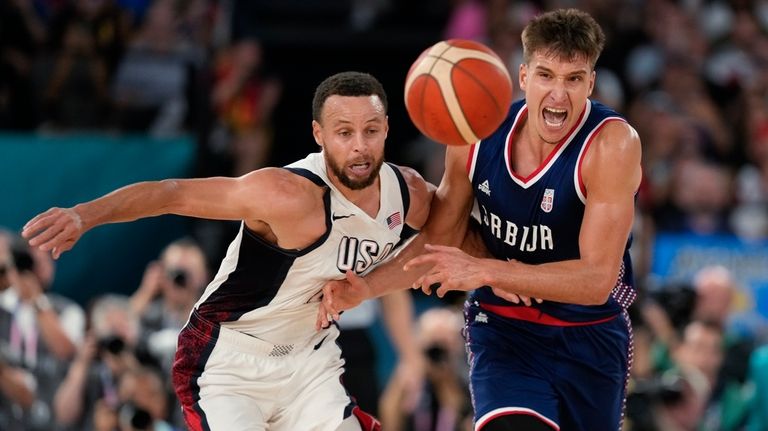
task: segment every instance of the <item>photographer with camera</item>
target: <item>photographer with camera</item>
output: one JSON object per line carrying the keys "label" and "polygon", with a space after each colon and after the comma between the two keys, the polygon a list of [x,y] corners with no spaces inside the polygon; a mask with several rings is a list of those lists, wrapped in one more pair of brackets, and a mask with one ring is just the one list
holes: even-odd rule
{"label": "photographer with camera", "polygon": [[[31,384],[32,379],[28,371],[17,365],[10,351],[7,341],[3,339],[0,343],[0,429],[9,431],[24,430],[24,414],[33,404],[36,398],[35,391]],[[0,293],[11,287],[11,272],[15,271],[10,251],[10,236],[0,231]],[[5,310],[0,309],[0,322],[9,322],[12,315]]]}
{"label": "photographer with camera", "polygon": [[55,421],[52,409],[53,397],[58,386],[66,374],[70,363],[83,339],[85,317],[82,308],[68,298],[47,291],[55,275],[54,263],[49,255],[29,248],[25,241],[13,233],[5,231],[0,234],[3,238],[5,276],[0,293],[0,307],[4,312],[0,318],[0,340],[6,347],[6,355],[11,362],[27,372],[28,385],[35,390],[36,396],[31,406],[22,412],[23,429],[30,431],[53,429]]}
{"label": "photographer with camera", "polygon": [[427,310],[421,314],[418,320],[418,338],[425,361],[424,380],[416,407],[412,412],[405,412],[401,407],[403,401],[412,395],[406,392],[411,388],[395,375],[390,381],[381,398],[380,405],[380,413],[383,430],[388,431],[453,431],[472,429],[472,410],[469,397],[464,342],[461,334],[463,322],[460,312],[451,308],[435,307]]}
{"label": "photographer with camera", "polygon": [[166,372],[170,372],[175,350],[178,333],[186,322],[193,307],[210,279],[205,256],[200,246],[191,239],[183,238],[168,244],[161,253],[159,261],[150,262],[146,269],[141,283],[130,299],[131,307],[135,315],[139,318],[141,339],[146,340],[148,350],[160,360]]}
{"label": "photographer with camera", "polygon": [[130,370],[139,367],[139,362],[133,352],[138,339],[138,321],[132,312],[127,297],[109,294],[96,298],[89,310],[89,331],[85,341],[71,365],[65,378],[56,392],[54,403],[57,422],[60,427],[73,430],[83,430],[98,429],[95,424],[109,422],[110,417],[114,420],[121,402],[118,389],[121,376]]}

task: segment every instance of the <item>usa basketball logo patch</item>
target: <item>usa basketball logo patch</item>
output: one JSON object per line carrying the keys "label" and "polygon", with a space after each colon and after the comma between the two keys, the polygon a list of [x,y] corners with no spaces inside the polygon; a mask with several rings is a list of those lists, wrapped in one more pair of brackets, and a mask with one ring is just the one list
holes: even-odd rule
{"label": "usa basketball logo patch", "polygon": [[543,211],[547,213],[551,212],[553,207],[554,193],[554,189],[545,189],[545,191],[540,206]]}

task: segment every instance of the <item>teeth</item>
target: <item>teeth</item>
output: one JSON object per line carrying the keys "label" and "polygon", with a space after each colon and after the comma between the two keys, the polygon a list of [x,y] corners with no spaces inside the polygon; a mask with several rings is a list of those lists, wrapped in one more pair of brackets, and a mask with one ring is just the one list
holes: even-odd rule
{"label": "teeth", "polygon": [[550,112],[554,114],[562,114],[566,113],[566,110],[564,109],[548,108],[544,108],[545,110]]}

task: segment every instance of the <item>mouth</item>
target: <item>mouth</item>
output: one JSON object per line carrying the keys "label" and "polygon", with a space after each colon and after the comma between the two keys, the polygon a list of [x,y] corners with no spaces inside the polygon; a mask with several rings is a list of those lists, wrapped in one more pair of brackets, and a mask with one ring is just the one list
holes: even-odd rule
{"label": "mouth", "polygon": [[356,175],[366,175],[370,170],[372,164],[369,162],[359,162],[348,165],[348,167],[351,172]]}
{"label": "mouth", "polygon": [[566,120],[568,116],[568,111],[564,109],[550,108],[547,107],[542,109],[542,116],[544,120],[545,125],[551,128],[562,128],[566,124]]}

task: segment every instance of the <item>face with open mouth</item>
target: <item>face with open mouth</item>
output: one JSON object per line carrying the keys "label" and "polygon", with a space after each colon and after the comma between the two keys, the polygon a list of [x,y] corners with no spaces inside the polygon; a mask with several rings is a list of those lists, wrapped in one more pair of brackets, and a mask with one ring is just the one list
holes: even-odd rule
{"label": "face with open mouth", "polygon": [[387,118],[381,101],[375,96],[359,96],[351,97],[334,95],[328,98],[324,105],[322,115],[322,124],[313,121],[313,133],[317,141],[324,149],[324,156],[330,175],[346,188],[353,190],[361,190],[375,183],[384,159],[384,144],[388,129]]}
{"label": "face with open mouth", "polygon": [[585,108],[587,100],[593,89],[595,74],[589,61],[580,55],[569,59],[556,54],[535,52],[528,63],[520,65],[520,87],[525,92],[528,111],[528,126],[537,139],[546,143],[555,144],[559,143],[573,127]]}

